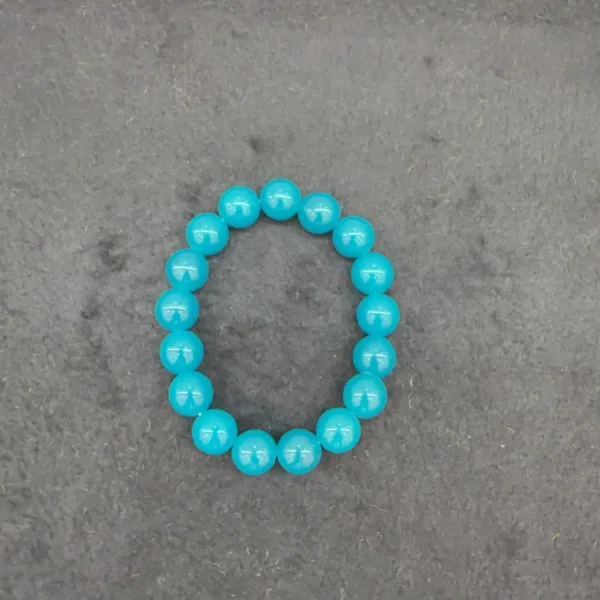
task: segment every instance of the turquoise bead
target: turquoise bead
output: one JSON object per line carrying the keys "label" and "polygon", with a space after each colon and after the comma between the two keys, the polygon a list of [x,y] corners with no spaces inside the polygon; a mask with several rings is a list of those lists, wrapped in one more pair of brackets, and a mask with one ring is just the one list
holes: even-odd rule
{"label": "turquoise bead", "polygon": [[277,445],[277,459],[282,468],[289,473],[295,475],[303,475],[308,473],[314,469],[320,461],[322,453],[322,449],[316,436],[310,431],[302,429],[294,429],[284,434],[280,439]]}
{"label": "turquoise bead", "polygon": [[297,214],[301,200],[301,193],[297,186],[291,181],[284,179],[277,179],[269,182],[263,187],[260,193],[260,204],[263,211],[269,218],[279,221],[287,220],[293,217]]}
{"label": "turquoise bead", "polygon": [[169,400],[174,411],[183,416],[188,417],[195,417],[209,408],[213,400],[214,393],[212,384],[209,378],[203,374],[196,371],[189,371],[176,376],[171,383],[169,389]]}
{"label": "turquoise bead", "polygon": [[160,359],[164,367],[169,371],[175,374],[178,374],[197,369],[202,362],[204,354],[204,350],[202,342],[194,333],[187,331],[176,331],[166,336],[160,346]]}
{"label": "turquoise bead", "polygon": [[187,290],[191,292],[199,289],[208,281],[209,273],[209,267],[208,262],[203,255],[191,249],[187,248],[176,251],[167,261],[165,269],[165,273],[168,281],[174,288]]}
{"label": "turquoise bead", "polygon": [[359,373],[348,380],[344,387],[343,394],[343,400],[345,407],[360,419],[370,419],[381,413],[387,402],[387,391],[384,382],[374,375],[369,373]]}
{"label": "turquoise bead", "polygon": [[396,355],[394,347],[387,338],[376,336],[368,336],[361,339],[354,348],[353,355],[353,363],[357,371],[371,373],[381,378],[390,374],[395,366],[396,362]]}
{"label": "turquoise bead", "polygon": [[370,252],[357,258],[353,264],[351,270],[351,279],[356,289],[365,294],[384,293],[390,288],[394,280],[394,269],[392,264],[388,258],[381,254],[374,252]]}
{"label": "turquoise bead", "polygon": [[343,256],[349,258],[356,258],[369,252],[375,244],[375,232],[373,227],[369,221],[361,217],[354,216],[342,218],[333,230],[333,244],[337,251]]}
{"label": "turquoise bead", "polygon": [[258,219],[260,215],[260,203],[257,195],[252,189],[242,186],[234,186],[225,191],[220,198],[218,204],[218,212],[227,225],[234,228],[246,228],[254,224]]}
{"label": "turquoise bead", "polygon": [[194,325],[198,318],[199,314],[199,304],[197,299],[191,292],[181,289],[169,289],[160,295],[155,305],[155,316],[157,321],[162,328],[171,331],[180,331],[189,329]]}
{"label": "turquoise bead", "polygon": [[346,408],[333,408],[324,412],[319,419],[317,423],[316,434],[319,441],[323,448],[328,451],[335,454],[339,454],[347,452],[354,448],[360,439],[361,433],[361,426],[357,417]]}
{"label": "turquoise bead", "polygon": [[308,195],[301,202],[298,213],[298,217],[301,224],[308,232],[315,234],[324,234],[332,231],[339,221],[341,213],[341,209],[337,200],[329,194],[322,192],[316,192]]}
{"label": "turquoise bead", "polygon": [[277,446],[272,436],[265,432],[260,430],[249,430],[239,435],[235,441],[232,450],[232,459],[236,467],[245,475],[256,476],[264,474],[271,469],[276,461],[277,455]]}
{"label": "turquoise bead", "polygon": [[238,429],[236,421],[228,412],[218,409],[210,409],[197,416],[192,426],[192,438],[194,443],[199,450],[210,455],[220,455],[225,453],[231,449],[237,437]]}
{"label": "turquoise bead", "polygon": [[216,254],[222,250],[226,245],[229,239],[229,230],[227,225],[221,217],[213,213],[205,213],[195,216],[189,223],[186,230],[186,239],[189,247],[203,255],[208,256]]}
{"label": "turquoise bead", "polygon": [[356,314],[358,323],[363,332],[370,336],[389,336],[397,327],[400,321],[401,315],[400,310],[395,300],[388,295],[380,294],[373,294],[366,297],[359,303]]}

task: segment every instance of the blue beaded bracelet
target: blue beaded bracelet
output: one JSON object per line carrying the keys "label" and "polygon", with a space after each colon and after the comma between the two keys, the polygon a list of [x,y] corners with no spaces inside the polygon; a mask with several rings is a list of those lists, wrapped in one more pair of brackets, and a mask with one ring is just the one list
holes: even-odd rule
{"label": "blue beaded bracelet", "polygon": [[[228,189],[218,201],[218,213],[204,213],[192,218],[186,229],[187,248],[176,251],[166,262],[166,277],[171,287],[158,298],[154,309],[158,324],[169,332],[160,345],[160,359],[164,367],[175,375],[169,387],[169,402],[176,412],[186,417],[193,417],[192,440],[199,450],[210,455],[221,455],[230,451],[234,465],[245,475],[261,475],[270,470],[276,462],[287,472],[296,475],[308,474],[317,466],[324,450],[338,455],[355,448],[361,436],[361,420],[373,418],[383,411],[387,402],[387,390],[382,379],[391,373],[397,361],[394,347],[387,338],[399,325],[401,314],[395,299],[386,294],[394,280],[393,266],[387,257],[372,251],[376,233],[368,220],[357,216],[341,217],[341,207],[334,197],[324,192],[311,193],[303,198],[297,186],[289,180],[277,179],[266,184],[259,195],[247,187],[237,186]],[[304,229],[318,236],[332,232],[333,245],[342,256],[354,259],[351,269],[351,282],[365,296],[358,306],[356,316],[359,327],[366,335],[355,345],[353,363],[357,373],[346,382],[343,391],[343,407],[326,410],[319,419],[314,433],[304,429],[294,429],[285,433],[277,443],[269,433],[257,429],[239,433],[235,418],[224,410],[213,408],[213,387],[209,377],[197,371],[203,360],[204,348],[199,337],[190,331],[200,315],[200,306],[193,293],[208,281],[209,267],[206,258],[223,250],[229,239],[229,230],[247,228],[258,220],[261,210],[274,221],[286,221],[296,216]]]}

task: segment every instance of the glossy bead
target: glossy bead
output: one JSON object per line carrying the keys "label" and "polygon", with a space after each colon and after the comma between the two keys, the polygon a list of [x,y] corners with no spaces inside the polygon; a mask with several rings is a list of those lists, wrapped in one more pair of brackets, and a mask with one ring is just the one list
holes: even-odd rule
{"label": "glossy bead", "polygon": [[344,387],[343,394],[343,400],[345,407],[360,419],[369,419],[378,415],[384,409],[387,402],[387,391],[384,382],[374,375],[369,373],[359,373],[348,380]]}
{"label": "glossy bead", "polygon": [[168,260],[165,269],[165,273],[168,281],[174,288],[186,290],[192,292],[201,288],[207,282],[209,275],[209,267],[208,262],[203,255],[191,249],[187,248],[176,251]]}
{"label": "glossy bead", "polygon": [[169,401],[174,411],[183,416],[188,417],[195,417],[209,408],[212,402],[214,393],[212,384],[209,378],[203,374],[196,371],[189,371],[176,376],[171,383],[169,389]]}
{"label": "glossy bead", "polygon": [[394,269],[390,260],[383,255],[375,252],[370,252],[357,258],[352,265],[351,272],[351,279],[356,289],[365,294],[384,293],[390,288],[394,280]]}
{"label": "glossy bead", "polygon": [[242,186],[234,186],[225,191],[220,198],[218,204],[218,212],[228,226],[235,228],[245,228],[254,224],[258,219],[260,215],[260,203],[256,193],[252,189]]}
{"label": "glossy bead", "polygon": [[155,305],[155,317],[160,326],[169,331],[180,331],[189,329],[194,325],[198,318],[199,314],[199,303],[195,296],[190,292],[183,289],[169,289],[160,295]]}
{"label": "glossy bead", "polygon": [[298,217],[301,224],[308,232],[315,234],[324,234],[332,231],[339,221],[341,213],[341,209],[337,200],[329,194],[322,192],[315,192],[306,196],[301,202],[298,213]]}
{"label": "glossy bead", "polygon": [[333,243],[337,251],[343,256],[349,258],[356,258],[369,252],[375,244],[375,232],[373,227],[369,221],[361,217],[355,216],[350,216],[342,219],[333,230]]}
{"label": "glossy bead", "polygon": [[363,332],[371,336],[389,336],[397,327],[400,321],[401,315],[400,310],[395,300],[388,295],[380,294],[373,294],[367,296],[359,303],[356,314],[358,323]]}
{"label": "glossy bead", "polygon": [[277,446],[272,436],[265,432],[260,430],[249,430],[239,435],[234,444],[232,450],[232,459],[236,467],[243,473],[247,475],[255,476],[264,474],[272,468],[277,458]]}
{"label": "glossy bead", "polygon": [[192,439],[197,448],[203,452],[210,455],[220,455],[226,453],[233,445],[237,437],[238,429],[236,421],[228,412],[218,409],[210,409],[197,416],[192,426]]}
{"label": "glossy bead", "polygon": [[396,362],[396,355],[394,347],[387,338],[376,336],[368,336],[361,339],[354,348],[353,355],[353,363],[357,371],[371,373],[381,378],[390,374],[395,366]]}
{"label": "glossy bead", "polygon": [[160,346],[160,359],[163,365],[168,371],[177,374],[195,370],[202,362],[204,354],[204,350],[202,342],[194,333],[187,331],[178,331],[169,334],[165,337]]}
{"label": "glossy bead", "polygon": [[282,468],[293,475],[303,475],[308,473],[314,469],[320,461],[322,453],[322,449],[316,436],[312,432],[302,429],[293,429],[284,434],[280,439],[277,445],[277,459]]}
{"label": "glossy bead", "polygon": [[339,454],[347,452],[354,448],[360,439],[361,433],[361,426],[357,417],[346,408],[333,408],[324,412],[319,419],[317,423],[316,434],[319,441],[323,448],[332,453]]}
{"label": "glossy bead", "polygon": [[227,225],[221,217],[213,213],[204,213],[196,216],[189,223],[186,230],[186,239],[189,246],[194,250],[205,256],[214,255],[221,251],[226,245],[229,239],[229,230]]}
{"label": "glossy bead", "polygon": [[286,179],[277,179],[269,182],[263,187],[260,193],[260,204],[263,211],[269,218],[279,221],[288,220],[297,214],[301,199],[301,193],[297,186],[292,182]]}

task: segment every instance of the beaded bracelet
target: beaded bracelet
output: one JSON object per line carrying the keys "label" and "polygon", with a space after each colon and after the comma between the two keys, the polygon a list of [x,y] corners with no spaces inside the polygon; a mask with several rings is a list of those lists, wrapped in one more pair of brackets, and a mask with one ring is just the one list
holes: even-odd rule
{"label": "beaded bracelet", "polygon": [[[195,418],[192,427],[192,439],[198,449],[209,455],[220,455],[231,451],[234,464],[245,475],[260,475],[270,470],[277,461],[289,474],[300,475],[312,471],[320,461],[323,449],[337,455],[355,448],[361,436],[360,419],[372,419],[383,410],[387,401],[387,391],[382,379],[391,373],[396,363],[395,349],[387,338],[400,323],[400,310],[394,299],[385,294],[394,281],[393,265],[384,255],[371,251],[375,242],[375,232],[370,222],[359,216],[341,217],[340,205],[332,195],[322,192],[312,193],[303,198],[297,186],[284,178],[266,183],[259,198],[253,190],[240,186],[229,188],[218,201],[218,214],[205,213],[195,216],[187,226],[186,237],[189,248],[178,250],[167,261],[165,271],[171,287],[158,298],[154,313],[159,324],[170,332],[161,343],[159,354],[163,366],[175,376],[169,388],[169,400],[173,409],[183,416]],[[343,407],[326,410],[318,420],[315,433],[304,429],[294,429],[284,434],[277,443],[268,432],[252,429],[239,434],[236,421],[228,412],[212,407],[213,387],[209,378],[196,370],[203,362],[204,348],[201,339],[188,330],[197,322],[200,311],[199,304],[193,293],[208,281],[209,267],[206,257],[222,251],[229,241],[229,230],[249,227],[258,220],[261,210],[272,220],[285,221],[297,215],[301,224],[308,232],[321,235],[332,232],[333,245],[341,255],[354,260],[351,269],[351,282],[365,296],[358,306],[356,316],[359,327],[366,334],[353,349],[353,363],[357,373],[347,381],[343,390]]]}

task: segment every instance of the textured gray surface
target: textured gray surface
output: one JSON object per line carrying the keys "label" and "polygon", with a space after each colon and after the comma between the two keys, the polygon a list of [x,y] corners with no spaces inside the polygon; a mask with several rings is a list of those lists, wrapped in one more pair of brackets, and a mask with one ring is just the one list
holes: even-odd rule
{"label": "textured gray surface", "polygon": [[[600,9],[597,2],[531,1],[281,2],[73,2],[0,2],[0,379],[0,599],[18,600],[265,599],[271,600],[594,599],[600,595],[600,381],[598,343],[600,328]],[[193,213],[214,208],[219,193],[234,182],[258,186],[273,176],[293,177],[304,190],[325,189],[338,194],[346,213],[363,213],[376,224],[381,248],[399,267],[394,292],[404,310],[404,326],[395,338],[401,366],[389,381],[391,403],[385,416],[365,426],[363,440],[352,455],[325,460],[311,477],[293,480],[278,470],[258,480],[240,477],[227,459],[205,458],[191,447],[188,422],[171,413],[166,400],[168,378],[155,357],[161,334],[152,320],[152,302],[165,285],[161,272],[166,256],[184,243],[184,224]],[[350,373],[350,352],[358,334],[352,318],[359,296],[348,287],[348,264],[334,255],[328,240],[310,238],[295,227],[260,222],[253,230],[235,235],[227,251],[212,261],[213,276],[201,297],[207,373],[214,379],[218,404],[232,410],[243,426],[264,426],[277,435],[292,426],[312,426],[322,408],[339,404],[341,383]]]}

